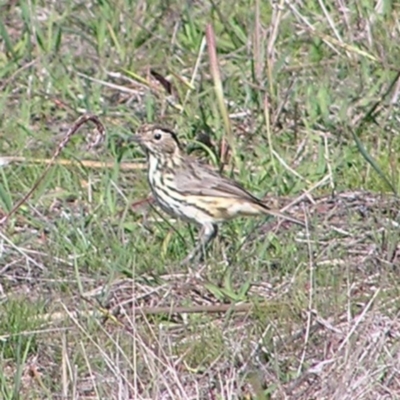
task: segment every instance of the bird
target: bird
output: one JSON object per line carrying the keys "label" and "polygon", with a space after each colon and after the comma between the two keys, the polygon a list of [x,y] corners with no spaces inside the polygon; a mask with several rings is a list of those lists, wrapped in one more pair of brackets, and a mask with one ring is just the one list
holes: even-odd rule
{"label": "bird", "polygon": [[182,265],[201,260],[209,243],[217,236],[219,224],[240,216],[253,216],[265,214],[283,219],[304,227],[303,222],[270,208],[259,199],[250,193],[234,180],[223,175],[195,157],[187,155],[184,151],[176,133],[171,129],[155,124],[143,124],[128,141],[138,144],[147,157],[147,177],[151,192],[157,204],[168,214],[190,223],[195,223],[200,229],[198,242],[181,263]]}

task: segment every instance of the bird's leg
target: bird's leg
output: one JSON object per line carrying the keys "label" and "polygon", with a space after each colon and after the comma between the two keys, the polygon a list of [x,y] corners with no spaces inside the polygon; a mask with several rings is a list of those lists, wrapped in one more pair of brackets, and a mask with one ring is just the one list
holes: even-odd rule
{"label": "bird's leg", "polygon": [[210,223],[205,223],[207,224],[203,224],[200,232],[198,242],[194,248],[189,254],[182,262],[182,265],[188,264],[189,262],[196,261],[196,262],[200,261],[205,254],[207,245],[217,236],[218,230],[218,225]]}

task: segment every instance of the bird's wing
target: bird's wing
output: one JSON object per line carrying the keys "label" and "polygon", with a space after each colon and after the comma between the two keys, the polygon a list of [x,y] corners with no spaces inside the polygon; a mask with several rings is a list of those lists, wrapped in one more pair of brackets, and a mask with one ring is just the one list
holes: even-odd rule
{"label": "bird's wing", "polygon": [[218,173],[205,165],[193,161],[188,163],[178,171],[175,171],[175,179],[174,183],[177,190],[190,196],[218,197],[235,198],[258,204],[263,209],[265,213],[287,220],[302,226],[305,226],[303,222],[282,213],[276,210],[272,210],[260,200],[248,192],[236,182],[228,178],[222,176]]}
{"label": "bird's wing", "polygon": [[217,197],[232,197],[244,199],[254,202],[260,203],[260,200],[255,197],[248,192],[238,183],[228,178],[221,175],[207,166],[196,162],[191,162],[175,175],[175,183],[178,190],[183,191],[189,195]]}

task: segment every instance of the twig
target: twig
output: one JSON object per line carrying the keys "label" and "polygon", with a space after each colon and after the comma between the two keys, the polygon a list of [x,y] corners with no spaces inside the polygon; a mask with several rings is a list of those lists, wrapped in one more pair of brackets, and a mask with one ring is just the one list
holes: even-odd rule
{"label": "twig", "polygon": [[[190,306],[137,306],[133,307],[134,314],[138,316],[144,315],[181,314],[206,313],[216,313],[239,312],[247,312],[256,308],[271,306],[270,301],[256,304],[251,303],[233,304],[198,305]],[[113,312],[97,305],[89,299],[81,295],[81,298],[91,304],[97,310],[89,311],[74,311],[69,314],[77,317],[82,316],[88,317],[101,316],[108,318],[120,325],[126,325],[113,315]],[[63,311],[36,317],[40,320],[49,320],[53,322],[63,320],[67,317]]]}
{"label": "twig", "polygon": [[94,139],[87,147],[92,148],[97,146],[104,141],[105,133],[105,128],[96,115],[85,114],[78,118],[67,133],[64,138],[59,144],[48,164],[46,166],[41,176],[37,180],[30,190],[16,203],[9,213],[4,216],[0,221],[0,226],[5,225],[13,214],[28,200],[39,185],[43,180],[54,163],[56,159],[64,148],[68,143],[71,138],[77,131],[81,126],[89,121],[93,122],[96,126],[97,130],[97,134]]}

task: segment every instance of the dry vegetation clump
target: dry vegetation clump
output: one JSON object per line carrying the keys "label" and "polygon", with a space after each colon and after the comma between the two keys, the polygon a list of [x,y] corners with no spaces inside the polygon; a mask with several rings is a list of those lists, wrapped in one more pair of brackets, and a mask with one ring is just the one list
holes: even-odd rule
{"label": "dry vegetation clump", "polygon": [[[11,0],[0,6],[0,399],[329,399],[370,400],[400,398],[399,303],[399,157],[399,5],[392,1],[332,2],[262,2],[257,0],[177,2],[135,1],[64,2]],[[224,225],[205,262],[185,270],[178,265],[193,243],[195,231],[182,222],[169,219],[149,204],[143,153],[126,145],[126,139],[142,122],[159,122],[177,130],[187,151],[231,175],[269,203],[307,222],[306,230],[271,219],[245,219]],[[103,146],[87,150],[93,134],[86,125],[59,147],[76,118],[88,114],[97,116],[106,129]]]}

